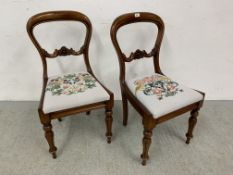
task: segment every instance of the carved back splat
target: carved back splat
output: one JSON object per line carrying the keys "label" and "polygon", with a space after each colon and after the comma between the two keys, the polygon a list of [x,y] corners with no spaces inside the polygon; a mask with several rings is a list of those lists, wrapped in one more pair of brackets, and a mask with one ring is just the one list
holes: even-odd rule
{"label": "carved back splat", "polygon": [[[73,11],[49,11],[51,12],[46,12],[38,14],[33,16],[28,20],[27,27],[27,31],[29,35],[30,38],[40,54],[43,63],[44,79],[48,79],[47,70],[47,65],[46,58],[55,58],[59,56],[65,56],[72,55],[77,56],[83,54],[84,56],[85,64],[88,72],[92,74],[92,70],[90,66],[88,53],[90,40],[91,38],[92,30],[92,26],[90,21],[88,17],[85,15],[79,12]],[[76,51],[72,48],[68,48],[64,46],[63,46],[59,49],[55,49],[53,53],[49,53],[44,49],[42,48],[37,40],[34,35],[33,31],[36,26],[42,23],[51,22],[53,21],[75,21],[83,23],[86,27],[86,36],[83,44],[79,51]]]}
{"label": "carved back splat", "polygon": [[53,53],[51,54],[47,52],[47,51],[43,49],[43,54],[48,58],[54,58],[58,56],[65,56],[72,55],[77,56],[83,54],[84,49],[82,46],[79,51],[75,52],[77,51],[73,50],[73,48],[68,49],[67,47],[63,46],[59,49],[55,49]]}
{"label": "carved back splat", "polygon": [[140,59],[146,57],[148,58],[156,55],[156,51],[155,48],[153,48],[150,53],[148,53],[144,50],[139,50],[138,48],[135,52],[131,52],[130,56],[128,57],[125,56],[125,54],[123,54],[124,56],[124,61],[126,62],[130,62],[134,60],[135,59]]}
{"label": "carved back splat", "polygon": [[[161,18],[158,16],[154,14],[146,12],[137,12],[135,13],[130,13],[122,15],[115,19],[112,25],[111,30],[111,38],[116,51],[118,56],[118,58],[120,65],[120,77],[121,81],[124,81],[125,77],[125,62],[130,62],[136,59],[140,59],[146,57],[153,57],[154,59],[154,66],[155,72],[162,74],[163,74],[160,69],[159,62],[159,54],[161,43],[163,38],[164,30],[164,24]],[[122,51],[119,45],[117,38],[117,33],[120,28],[126,25],[134,23],[138,23],[139,22],[147,22],[152,23],[156,25],[158,29],[158,34],[156,39],[155,40],[155,44],[152,50],[148,53],[144,50],[139,50],[139,49],[134,52],[132,52],[127,58],[125,55]]]}

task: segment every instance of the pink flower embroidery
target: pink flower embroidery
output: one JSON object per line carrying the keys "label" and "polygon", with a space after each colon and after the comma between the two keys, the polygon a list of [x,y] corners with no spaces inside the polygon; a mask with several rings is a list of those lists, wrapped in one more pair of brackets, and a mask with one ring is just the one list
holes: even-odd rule
{"label": "pink flower embroidery", "polygon": [[47,85],[46,90],[47,91],[49,91],[53,94],[51,95],[62,95],[60,94],[66,95],[70,95],[75,94],[86,91],[88,89],[90,89],[96,87],[96,81],[90,74],[86,73],[80,73],[78,74],[67,74],[63,76],[58,77],[50,80]]}
{"label": "pink flower embroidery", "polygon": [[135,93],[140,90],[141,92],[142,90],[145,95],[153,95],[155,94],[159,100],[163,99],[163,97],[167,97],[176,95],[179,92],[183,92],[183,90],[178,88],[179,84],[178,83],[173,81],[167,77],[160,75],[153,75],[149,77],[148,76],[143,78],[143,79],[136,80],[134,83],[135,85]]}

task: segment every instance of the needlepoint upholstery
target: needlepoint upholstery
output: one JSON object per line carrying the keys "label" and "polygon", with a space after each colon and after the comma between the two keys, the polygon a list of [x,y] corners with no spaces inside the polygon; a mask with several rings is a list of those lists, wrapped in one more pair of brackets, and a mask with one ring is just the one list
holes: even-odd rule
{"label": "needlepoint upholstery", "polygon": [[141,103],[152,113],[154,118],[157,118],[179,109],[181,108],[202,100],[204,95],[190,88],[184,86],[176,82],[165,76],[154,73],[156,74],[140,76],[136,77],[126,80],[126,84],[127,84],[130,90]]}
{"label": "needlepoint upholstery", "polygon": [[46,90],[44,99],[43,108],[44,113],[48,113],[56,111],[58,111],[75,107],[80,106],[86,105],[99,102],[105,101],[110,99],[109,95],[105,90],[91,74],[84,72],[80,73],[71,73],[54,76],[50,77],[48,81],[46,86]]}

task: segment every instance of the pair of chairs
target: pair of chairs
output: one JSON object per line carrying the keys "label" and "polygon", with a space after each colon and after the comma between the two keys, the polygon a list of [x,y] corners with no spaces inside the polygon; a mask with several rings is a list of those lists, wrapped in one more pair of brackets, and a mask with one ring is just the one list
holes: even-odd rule
{"label": "pair of chairs", "polygon": [[[93,109],[105,108],[106,135],[108,143],[111,143],[112,133],[112,110],[114,103],[114,94],[103,85],[95,76],[90,65],[88,53],[92,30],[92,26],[88,17],[81,13],[73,11],[53,11],[41,13],[31,17],[27,24],[27,31],[33,43],[37,49],[41,57],[43,65],[43,89],[38,110],[41,123],[45,132],[45,136],[49,145],[49,151],[55,159],[57,149],[54,143],[54,135],[52,129],[51,121],[54,119],[61,121],[61,118],[74,114],[86,112],[88,116]],[[143,149],[141,156],[142,160],[142,165],[146,165],[146,162],[149,158],[148,152],[151,143],[152,131],[156,125],[175,117],[186,112],[191,111],[191,116],[189,119],[189,123],[186,143],[188,144],[193,136],[192,133],[196,123],[199,109],[202,107],[204,99],[204,93],[183,86],[165,76],[162,72],[159,65],[159,53],[164,31],[164,24],[161,18],[155,14],[143,12],[125,14],[116,18],[111,27],[111,38],[117,53],[120,65],[120,83],[122,96],[123,112],[123,125],[127,126],[128,114],[128,100],[132,105],[141,115],[144,128]],[[42,23],[52,21],[78,21],[82,23],[86,26],[86,37],[83,45],[79,51],[63,46],[59,49],[55,49],[53,53],[49,53],[41,47],[33,32],[34,27]],[[139,49],[127,56],[122,52],[117,39],[117,31],[122,27],[129,24],[138,22],[145,22],[154,23],[158,29],[158,34],[153,49],[148,53]],[[73,56],[83,55],[87,72],[80,72],[65,74],[49,77],[47,71],[47,59],[69,55],[75,55]],[[125,75],[126,68],[125,63],[146,57],[153,57],[154,65],[154,72],[146,75],[138,75],[128,80]]]}

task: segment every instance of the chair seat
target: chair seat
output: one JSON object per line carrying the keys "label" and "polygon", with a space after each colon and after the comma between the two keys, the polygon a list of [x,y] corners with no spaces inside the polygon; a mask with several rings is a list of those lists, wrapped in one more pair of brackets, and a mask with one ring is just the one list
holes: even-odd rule
{"label": "chair seat", "polygon": [[125,81],[130,90],[141,103],[152,113],[154,118],[158,118],[181,108],[202,100],[204,95],[192,89],[179,84],[167,77],[159,74],[155,74],[151,75],[147,75],[129,79]]}
{"label": "chair seat", "polygon": [[67,109],[81,106],[99,102],[106,101],[110,99],[110,97],[106,90],[101,86],[91,74],[84,72],[80,73],[72,73],[66,74],[50,77],[47,83],[46,89],[43,106],[43,110],[44,114],[53,112]]}

